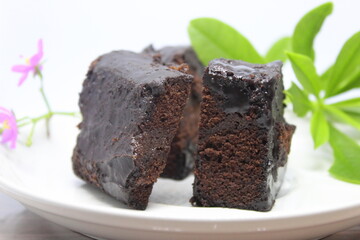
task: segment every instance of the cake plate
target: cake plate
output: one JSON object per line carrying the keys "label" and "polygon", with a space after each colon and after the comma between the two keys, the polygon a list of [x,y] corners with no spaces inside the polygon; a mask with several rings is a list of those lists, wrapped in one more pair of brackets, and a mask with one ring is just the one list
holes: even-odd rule
{"label": "cake plate", "polygon": [[339,181],[331,177],[327,171],[332,161],[331,150],[324,148],[314,152],[307,123],[297,119],[288,113],[287,121],[298,125],[294,136],[286,178],[274,207],[270,212],[259,212],[235,209],[191,207],[189,200],[191,196],[193,176],[181,181],[160,179],[154,186],[149,205],[145,211],[127,209],[124,205],[82,181],[73,174],[71,164],[71,156],[77,133],[76,120],[63,118],[53,119],[52,139],[46,139],[41,131],[35,137],[33,146],[28,148],[20,144],[16,150],[10,150],[0,146],[0,190],[20,202],[31,211],[53,222],[80,233],[100,239],[209,239],[317,239],[360,223],[360,186]]}

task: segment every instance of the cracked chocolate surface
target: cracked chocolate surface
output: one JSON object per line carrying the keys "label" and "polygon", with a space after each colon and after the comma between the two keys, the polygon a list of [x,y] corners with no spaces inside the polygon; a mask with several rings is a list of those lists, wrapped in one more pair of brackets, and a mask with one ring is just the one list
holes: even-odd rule
{"label": "cracked chocolate surface", "polygon": [[152,57],[127,51],[116,51],[102,56],[92,63],[85,81],[84,81],[79,103],[83,119],[72,158],[74,171],[79,177],[103,190],[110,195],[123,202],[131,208],[140,209],[145,209],[154,183],[164,169],[171,144],[179,125],[186,102],[188,98],[193,77],[154,62]]}

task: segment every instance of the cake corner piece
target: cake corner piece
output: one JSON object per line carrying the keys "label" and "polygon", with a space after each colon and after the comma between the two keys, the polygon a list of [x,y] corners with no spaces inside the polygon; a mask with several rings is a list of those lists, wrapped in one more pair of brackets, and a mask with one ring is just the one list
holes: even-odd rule
{"label": "cake corner piece", "polygon": [[283,116],[283,102],[284,96],[281,69],[282,65],[279,61],[267,64],[252,64],[237,60],[216,59],[211,61],[205,71],[203,79],[203,100],[201,104],[201,120],[199,134],[198,158],[195,163],[195,177],[192,202],[199,206],[236,208],[263,211],[269,211],[273,205],[284,175],[292,135],[296,127],[286,123]]}
{"label": "cake corner piece", "polygon": [[193,77],[153,62],[152,57],[127,51],[114,51],[99,58],[92,64],[83,85],[79,103],[83,119],[72,158],[74,171],[77,176],[101,189],[108,194],[121,201],[131,208],[142,210],[146,208],[153,185],[164,169],[171,142],[176,132],[189,94]]}

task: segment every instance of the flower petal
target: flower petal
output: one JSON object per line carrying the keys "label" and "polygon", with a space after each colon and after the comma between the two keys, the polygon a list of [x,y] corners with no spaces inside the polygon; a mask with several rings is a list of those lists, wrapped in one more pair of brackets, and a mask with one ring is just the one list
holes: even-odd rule
{"label": "flower petal", "polygon": [[5,120],[9,120],[9,116],[7,114],[1,113],[0,114],[0,123],[4,122]]}
{"label": "flower petal", "polygon": [[2,133],[2,140],[1,142],[2,144],[7,142],[11,140],[13,137],[13,133],[9,128],[8,130],[4,130]]}
{"label": "flower petal", "polygon": [[18,86],[21,86],[28,76],[28,72],[24,72],[18,83]]}
{"label": "flower petal", "polygon": [[43,52],[43,41],[44,40],[40,39],[38,41],[38,52],[44,53]]}
{"label": "flower petal", "polygon": [[40,63],[41,60],[43,55],[44,54],[40,53],[42,54],[38,53],[34,55],[30,58],[30,64],[32,68],[33,68]]}
{"label": "flower petal", "polygon": [[10,115],[12,115],[12,112],[9,110],[5,108],[0,106],[0,111],[5,112],[5,114]]}
{"label": "flower petal", "polygon": [[12,148],[12,149],[16,147],[17,135],[17,133],[13,131],[9,130],[5,131],[4,131],[2,135],[2,139],[1,143],[4,144],[8,142],[10,142],[10,148]]}
{"label": "flower petal", "polygon": [[10,127],[16,134],[17,136],[18,130],[17,122],[15,116],[11,115],[9,119],[9,123]]}
{"label": "flower petal", "polygon": [[0,123],[2,123],[7,120],[10,128],[8,129],[3,129],[3,131],[1,134],[2,138],[0,143],[4,144],[5,143],[10,142],[10,148],[12,148],[12,149],[16,147],[16,145],[18,134],[18,129],[16,119],[13,113],[7,109],[0,106]]}
{"label": "flower petal", "polygon": [[35,66],[39,64],[41,59],[42,59],[43,55],[43,43],[42,39],[39,39],[38,42],[38,52],[34,55],[31,57],[30,62],[31,66],[35,67]]}
{"label": "flower petal", "polygon": [[31,66],[25,65],[15,65],[12,67],[12,71],[14,72],[18,72],[22,73],[30,71],[32,68]]}

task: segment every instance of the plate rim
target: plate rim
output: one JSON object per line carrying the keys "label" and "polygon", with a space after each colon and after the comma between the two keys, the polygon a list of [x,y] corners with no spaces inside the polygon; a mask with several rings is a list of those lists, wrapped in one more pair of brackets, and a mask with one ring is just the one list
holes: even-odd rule
{"label": "plate rim", "polygon": [[[175,217],[163,216],[146,215],[144,211],[116,208],[116,212],[112,212],[107,208],[101,207],[93,209],[86,207],[75,206],[70,204],[55,201],[52,199],[47,199],[43,196],[32,195],[29,191],[13,186],[0,177],[0,190],[6,194],[14,198],[23,204],[42,211],[80,221],[99,224],[98,218],[105,219],[102,225],[138,230],[154,230],[152,226],[165,223],[174,231],[182,230],[180,231],[203,232],[228,232],[230,228],[234,231],[233,226],[239,224],[242,226],[236,228],[234,232],[249,232],[258,231],[258,225],[266,225],[267,231],[289,230],[299,228],[299,224],[303,227],[326,224],[355,218],[360,218],[360,202],[334,209],[325,211],[315,211],[310,214],[308,213],[288,215],[264,215],[255,218],[221,219],[214,218],[210,219],[180,219]],[[327,218],[323,217],[345,212],[348,213],[341,218],[332,219],[331,217]],[[141,226],[132,224],[140,219],[142,222]],[[278,227],[279,223],[286,223],[286,226]],[[196,228],[188,226],[192,223],[196,224]],[[127,221],[112,221],[120,218]],[[68,212],[73,214],[64,214],[64,212]],[[183,208],[183,206],[173,206],[176,207]],[[274,227],[274,223],[277,223],[277,227]],[[310,218],[312,221],[305,221]],[[90,216],[94,216],[93,220]]]}

